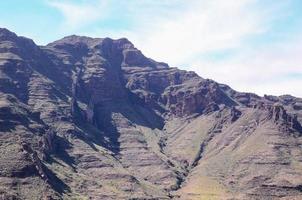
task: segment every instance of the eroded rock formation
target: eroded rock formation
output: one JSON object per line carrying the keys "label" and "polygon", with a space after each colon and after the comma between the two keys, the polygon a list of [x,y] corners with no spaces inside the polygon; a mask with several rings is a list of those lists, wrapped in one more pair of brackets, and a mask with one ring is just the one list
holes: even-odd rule
{"label": "eroded rock formation", "polygon": [[262,97],[249,93],[238,92],[225,85],[199,77],[196,73],[172,68],[164,63],[155,61],[145,56],[127,39],[93,38],[78,36],[69,36],[44,46],[37,46],[32,40],[19,36],[5,29],[0,29],[0,198],[8,199],[186,199],[302,199],[302,149],[301,124],[302,116],[302,99],[286,95],[278,97],[267,95]]}

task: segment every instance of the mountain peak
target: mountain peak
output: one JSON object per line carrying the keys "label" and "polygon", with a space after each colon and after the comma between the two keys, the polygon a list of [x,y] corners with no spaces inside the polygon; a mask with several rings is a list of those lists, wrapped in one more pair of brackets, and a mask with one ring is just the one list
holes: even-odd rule
{"label": "mountain peak", "polygon": [[12,35],[17,36],[16,34],[12,32],[5,28],[0,28],[0,34],[1,36],[5,35],[9,35],[14,36]]}
{"label": "mountain peak", "polygon": [[53,46],[66,44],[75,45],[79,44],[83,44],[87,45],[91,47],[94,46],[99,45],[102,43],[117,43],[128,48],[134,48],[134,45],[126,38],[114,39],[106,37],[107,38],[94,38],[85,36],[73,35],[69,35],[71,36],[67,36],[61,39],[50,43],[45,46]]}

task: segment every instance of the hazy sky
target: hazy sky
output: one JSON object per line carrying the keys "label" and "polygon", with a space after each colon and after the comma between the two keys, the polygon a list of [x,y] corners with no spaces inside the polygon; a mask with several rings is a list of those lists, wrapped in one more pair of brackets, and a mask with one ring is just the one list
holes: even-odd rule
{"label": "hazy sky", "polygon": [[159,61],[167,62],[170,66],[182,69],[196,71],[201,77],[214,79],[219,82],[228,84],[236,90],[254,92],[261,95],[266,94],[280,95],[285,94],[291,94],[302,97],[302,0],[0,0],[0,27],[5,27],[18,34],[31,38],[38,44],[45,44],[71,34],[85,35],[95,37],[110,37],[115,38],[126,37],[147,56]]}

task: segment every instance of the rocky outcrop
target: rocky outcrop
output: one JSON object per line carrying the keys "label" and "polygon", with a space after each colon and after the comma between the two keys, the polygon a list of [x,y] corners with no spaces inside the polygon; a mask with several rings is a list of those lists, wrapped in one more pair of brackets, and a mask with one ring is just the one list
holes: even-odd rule
{"label": "rocky outcrop", "polygon": [[42,135],[40,142],[39,140],[40,152],[42,152],[41,156],[42,160],[47,160],[47,156],[52,153],[56,151],[56,135],[54,131],[50,129],[49,128],[43,136]]}
{"label": "rocky outcrop", "polygon": [[279,104],[276,104],[269,108],[269,116],[275,123],[280,124],[281,122],[282,126],[280,127],[284,128],[286,126],[291,129],[294,130],[298,131],[301,135],[302,131],[302,127],[300,123],[297,118],[297,115],[293,115],[288,114],[283,106]]}
{"label": "rocky outcrop", "polygon": [[23,142],[21,144],[22,149],[28,156],[32,162],[33,163],[33,167],[41,177],[43,179],[46,181],[49,181],[49,179],[46,172],[45,171],[42,163],[36,152],[27,144],[28,143]]}
{"label": "rocky outcrop", "polygon": [[199,113],[213,111],[218,110],[218,105],[232,106],[237,104],[231,100],[219,87],[218,84],[208,80],[203,80],[199,81],[195,80],[191,80],[181,85],[172,86],[166,89],[163,95],[163,99],[167,102],[167,106],[170,112],[178,116],[189,115],[195,113]]}
{"label": "rocky outcrop", "polygon": [[240,110],[236,109],[236,107],[232,107],[230,111],[230,114],[231,122],[235,122],[240,117],[242,113]]}

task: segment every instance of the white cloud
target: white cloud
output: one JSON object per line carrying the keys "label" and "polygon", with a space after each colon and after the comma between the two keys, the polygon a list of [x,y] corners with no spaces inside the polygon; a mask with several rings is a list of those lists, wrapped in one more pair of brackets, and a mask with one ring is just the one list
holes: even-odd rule
{"label": "white cloud", "polygon": [[244,40],[251,36],[265,32],[267,28],[267,24],[271,18],[267,18],[267,10],[263,11],[257,10],[254,4],[258,1],[250,0],[243,0],[239,1],[235,0],[216,0],[204,1],[189,1],[192,5],[187,9],[179,12],[167,19],[162,19],[146,25],[134,30],[144,37],[138,36],[136,40],[137,46],[143,50],[148,55],[159,60],[164,60],[175,66],[190,62],[189,60],[206,52],[227,49],[238,48]]}
{"label": "white cloud", "polygon": [[108,4],[107,0],[84,1],[79,2],[75,3],[75,1],[61,0],[62,1],[56,0],[48,0],[47,3],[51,6],[59,10],[64,17],[64,20],[62,26],[65,30],[70,29],[75,30],[83,27],[103,18],[105,18],[106,14],[106,8]]}
{"label": "white cloud", "polygon": [[302,37],[298,38],[294,38],[286,43],[271,44],[256,48],[242,51],[228,59],[220,60],[196,60],[196,63],[193,62],[190,69],[195,71],[199,74],[206,78],[210,78],[220,82],[228,84],[240,91],[247,91],[254,92],[261,95],[266,94],[280,95],[285,94],[290,94],[302,97],[302,58],[299,53],[302,52]]}

